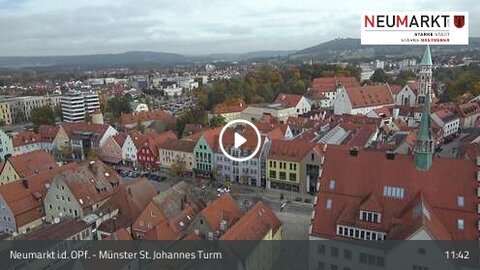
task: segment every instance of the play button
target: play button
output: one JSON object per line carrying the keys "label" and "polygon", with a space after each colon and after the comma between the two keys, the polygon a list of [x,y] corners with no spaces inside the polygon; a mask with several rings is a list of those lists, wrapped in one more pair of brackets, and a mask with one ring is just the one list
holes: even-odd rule
{"label": "play button", "polygon": [[[237,119],[229,122],[223,127],[220,133],[219,138],[219,143],[220,149],[225,156],[231,160],[239,162],[246,161],[256,156],[260,149],[261,145],[261,136],[259,131],[257,127],[249,121],[241,119]],[[236,149],[242,150],[242,148],[249,148],[248,151],[240,151],[241,154],[238,157],[230,155],[225,146],[227,146],[228,151],[232,145]],[[242,125],[244,129],[250,128],[248,135],[251,136],[247,136],[236,131],[234,131],[234,134],[231,133],[233,128],[238,128],[239,125]],[[224,136],[227,130],[229,135],[226,142],[224,140]],[[249,153],[249,155],[245,157],[245,153]],[[252,145],[255,145],[254,151]]]}
{"label": "play button", "polygon": [[235,148],[239,148],[242,145],[247,141],[245,138],[236,132],[235,131],[234,138],[234,146]]}

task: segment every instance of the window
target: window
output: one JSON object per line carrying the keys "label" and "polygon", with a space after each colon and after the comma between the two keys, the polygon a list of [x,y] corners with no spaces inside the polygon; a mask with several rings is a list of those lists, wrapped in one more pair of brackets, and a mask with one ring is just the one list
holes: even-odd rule
{"label": "window", "polygon": [[333,180],[330,180],[329,186],[330,190],[334,190],[336,185],[336,181],[332,179]]}
{"label": "window", "polygon": [[270,178],[271,178],[275,179],[276,177],[276,171],[270,170]]}
{"label": "window", "polygon": [[150,215],[152,216],[150,217],[155,217],[156,215],[154,211],[151,211]]}
{"label": "window", "polygon": [[396,198],[399,199],[403,199],[405,194],[404,195],[405,191],[404,188],[399,187],[385,186],[384,185],[383,194],[386,197]]}
{"label": "window", "polygon": [[338,270],[338,266],[334,264],[332,264],[330,269],[333,270]]}
{"label": "window", "polygon": [[321,244],[317,244],[317,252],[320,254],[325,254],[326,249],[325,245]]}
{"label": "window", "polygon": [[465,203],[464,196],[458,196],[457,199],[457,203],[458,207],[464,207],[465,205]]}
{"label": "window", "polygon": [[325,263],[323,261],[319,261],[318,264],[318,265],[317,269],[320,270],[324,270],[325,268]]}
{"label": "window", "polygon": [[344,258],[348,260],[351,260],[352,258],[352,251],[350,250],[345,249],[344,252]]}
{"label": "window", "polygon": [[284,180],[286,180],[286,172],[279,172],[279,179]]}
{"label": "window", "polygon": [[332,257],[338,257],[339,251],[337,247],[331,247],[331,252],[330,252]]}
{"label": "window", "polygon": [[326,204],[326,209],[331,209],[332,207],[332,203],[333,203],[331,199],[327,199]]}
{"label": "window", "polygon": [[289,176],[289,180],[292,181],[296,181],[296,173],[290,173]]}
{"label": "window", "polygon": [[464,220],[462,219],[458,219],[457,222],[457,226],[459,230],[464,230]]}

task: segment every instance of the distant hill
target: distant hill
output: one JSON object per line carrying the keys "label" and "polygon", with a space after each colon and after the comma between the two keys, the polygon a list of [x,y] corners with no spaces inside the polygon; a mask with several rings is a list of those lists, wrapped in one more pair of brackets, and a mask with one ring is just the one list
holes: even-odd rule
{"label": "distant hill", "polygon": [[0,57],[0,67],[18,68],[27,67],[41,67],[56,66],[79,67],[117,66],[132,65],[155,64],[159,65],[181,63],[187,61],[186,57],[179,54],[158,52],[149,52],[134,51],[117,54],[98,54],[90,55],[68,56],[21,57]]}
{"label": "distant hill", "polygon": [[262,51],[255,51],[243,53],[225,53],[211,54],[193,57],[193,58],[197,60],[210,61],[245,61],[250,60],[270,58],[283,57],[287,56],[296,52],[292,50],[266,50]]}
{"label": "distant hill", "polygon": [[[424,46],[420,45],[416,46],[392,45],[368,45],[362,46],[360,39],[352,38],[345,38],[343,39],[335,39],[304,49],[298,51],[289,57],[293,59],[303,59],[307,60],[312,59],[335,60],[360,58],[383,57],[410,56],[419,56],[423,51]],[[433,46],[431,47],[439,51],[444,51],[470,49],[480,50],[480,38],[470,38],[469,46]]]}

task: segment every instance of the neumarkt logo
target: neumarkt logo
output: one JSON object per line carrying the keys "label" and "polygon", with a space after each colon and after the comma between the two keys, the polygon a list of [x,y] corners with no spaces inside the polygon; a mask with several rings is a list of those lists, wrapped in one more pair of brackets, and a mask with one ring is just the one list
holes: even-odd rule
{"label": "neumarkt logo", "polygon": [[468,12],[393,12],[383,13],[379,12],[377,13],[366,13],[361,15],[361,39],[363,45],[416,45],[425,44],[448,45],[464,45],[468,44]]}
{"label": "neumarkt logo", "polygon": [[381,28],[394,28],[398,29],[403,28],[447,28],[449,25],[450,19],[449,15],[387,15],[364,15],[364,21],[365,27],[374,29]]}

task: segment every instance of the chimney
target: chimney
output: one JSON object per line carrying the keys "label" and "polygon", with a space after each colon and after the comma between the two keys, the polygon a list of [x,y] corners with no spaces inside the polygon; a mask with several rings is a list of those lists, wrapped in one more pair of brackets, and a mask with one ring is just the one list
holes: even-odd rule
{"label": "chimney", "polygon": [[183,199],[181,199],[180,203],[181,203],[180,207],[182,211],[183,211],[185,207],[185,203]]}
{"label": "chimney", "polygon": [[24,178],[22,179],[22,183],[25,188],[26,189],[30,188],[29,187],[28,179]]}
{"label": "chimney", "polygon": [[387,151],[386,154],[386,158],[389,160],[395,160],[395,152],[391,151]]}
{"label": "chimney", "polygon": [[356,157],[358,154],[358,148],[356,147],[354,147],[350,149],[350,155],[354,157]]}

